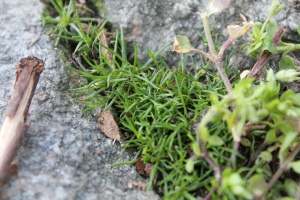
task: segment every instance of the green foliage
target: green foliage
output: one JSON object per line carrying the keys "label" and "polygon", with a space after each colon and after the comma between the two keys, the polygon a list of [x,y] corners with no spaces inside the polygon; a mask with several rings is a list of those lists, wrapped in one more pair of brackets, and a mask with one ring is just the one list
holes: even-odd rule
{"label": "green foliage", "polygon": [[[253,57],[257,58],[266,50],[276,55],[278,51],[283,51],[283,55],[281,60],[278,67],[282,70],[289,69],[295,69],[295,65],[292,59],[285,55],[290,52],[295,50],[300,49],[300,44],[285,43],[280,40],[279,45],[275,48],[272,40],[279,27],[275,24],[269,21],[272,17],[278,14],[283,8],[284,4],[279,5],[279,0],[273,0],[270,10],[270,15],[263,24],[260,22],[256,22],[254,27],[253,32],[249,37],[253,40],[253,44],[246,44],[241,47],[241,49],[249,45],[248,54],[252,55]],[[300,35],[300,25],[297,30]],[[265,30],[266,27],[266,32]]]}
{"label": "green foliage", "polygon": [[285,57],[281,59],[279,65],[279,69],[282,70],[291,69],[295,69],[295,65],[292,59],[288,57]]}
{"label": "green foliage", "polygon": [[[254,78],[238,80],[232,83],[233,91],[228,94],[220,77],[215,70],[207,70],[212,61],[205,64],[202,60],[199,71],[191,56],[195,73],[187,72],[185,63],[188,58],[183,54],[177,69],[170,69],[162,57],[161,52],[170,45],[167,45],[158,52],[154,53],[147,49],[150,60],[144,64],[139,63],[137,46],[135,45],[133,62],[127,60],[126,44],[122,30],[116,33],[114,38],[110,42],[112,49],[102,44],[99,38],[107,21],[97,25],[94,19],[82,19],[74,11],[73,2],[64,7],[61,0],[51,1],[60,15],[59,19],[48,16],[41,19],[46,23],[52,23],[56,24],[54,34],[57,38],[56,43],[62,38],[66,43],[71,41],[76,43],[75,53],[83,58],[79,64],[81,70],[68,66],[89,80],[89,85],[73,90],[75,92],[79,90],[86,92],[87,96],[83,101],[87,107],[86,112],[99,107],[103,110],[113,109],[117,114],[119,127],[122,133],[126,132],[132,135],[125,143],[124,148],[136,148],[141,156],[144,163],[150,163],[154,166],[149,179],[148,190],[152,185],[162,194],[164,199],[195,199],[199,193],[203,195],[208,190],[212,195],[212,199],[251,199],[263,197],[267,199],[286,199],[295,197],[296,182],[290,179],[272,182],[272,173],[267,166],[286,170],[290,168],[299,173],[299,161],[294,160],[295,154],[299,148],[299,139],[293,123],[300,115],[300,95],[288,90],[279,95],[280,85],[276,80],[285,81],[299,80],[297,70],[283,70],[274,75],[273,71],[269,69],[266,80],[255,82]],[[254,42],[249,48],[253,55],[265,50],[277,53],[272,43],[272,38],[277,30],[277,25],[266,22],[264,24],[256,23],[251,36]],[[185,36],[177,36],[177,42],[183,50],[193,48]],[[226,76],[238,75],[237,71],[230,72],[229,61],[233,52],[226,58],[224,72]],[[282,8],[275,2],[270,11],[271,15],[277,14]],[[84,31],[81,22],[88,21],[88,31]],[[218,35],[216,35],[214,48],[219,49]],[[237,145],[241,142],[244,146],[242,151],[238,151]],[[114,164],[133,164],[137,161],[135,160]],[[281,66],[291,65],[290,61],[283,60]],[[112,60],[108,59],[104,49],[112,54]],[[262,151],[259,147],[261,143],[269,146]],[[209,43],[202,32],[203,42]],[[269,184],[273,184],[271,190],[267,189]],[[285,51],[290,51],[292,46],[288,46]]]}

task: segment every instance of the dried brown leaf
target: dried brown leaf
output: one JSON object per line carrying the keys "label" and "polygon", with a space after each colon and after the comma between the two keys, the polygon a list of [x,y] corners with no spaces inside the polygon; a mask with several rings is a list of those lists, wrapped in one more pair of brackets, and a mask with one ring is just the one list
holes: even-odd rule
{"label": "dried brown leaf", "polygon": [[112,139],[115,139],[120,142],[121,138],[118,126],[113,117],[110,110],[106,110],[108,111],[100,112],[98,120],[98,124],[102,132],[108,137]]}
{"label": "dried brown leaf", "polygon": [[[101,44],[107,47],[108,49],[109,47],[108,40],[106,36],[106,33],[104,32],[102,32],[100,38]],[[113,58],[112,53],[103,47],[102,48],[101,47],[102,51],[106,56],[108,60],[112,65],[113,61]]]}
{"label": "dried brown leaf", "polygon": [[147,176],[150,176],[152,171],[154,167],[155,166],[150,163],[146,163],[144,170],[146,172]]}
{"label": "dried brown leaf", "polygon": [[144,175],[145,173],[144,168],[145,170],[145,165],[143,161],[141,161],[142,157],[140,157],[135,161],[137,161],[135,167],[135,168],[139,174]]}

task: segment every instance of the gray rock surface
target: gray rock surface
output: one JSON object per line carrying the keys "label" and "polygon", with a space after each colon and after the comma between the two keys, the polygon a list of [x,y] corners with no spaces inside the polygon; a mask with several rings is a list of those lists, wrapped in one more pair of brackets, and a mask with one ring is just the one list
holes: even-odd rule
{"label": "gray rock surface", "polygon": [[[137,42],[140,57],[144,63],[148,58],[146,47],[147,45],[152,52],[157,51],[170,42],[174,42],[174,35],[184,35],[189,38],[194,47],[208,52],[208,48],[205,48],[197,32],[202,30],[202,19],[196,12],[203,12],[209,0],[167,0],[163,1],[157,0],[128,0],[125,2],[121,0],[104,0],[109,16],[113,25],[118,29],[122,24],[128,41],[133,41]],[[223,42],[227,39],[228,35],[226,27],[229,25],[235,25],[237,20],[242,22],[239,13],[244,14],[249,21],[257,21],[264,22],[268,16],[271,0],[259,0],[255,1],[249,0],[232,0],[230,6],[222,12],[211,15],[210,20],[211,25],[216,21],[215,29],[215,33],[221,33],[220,41]],[[280,14],[272,18],[271,22],[275,22],[287,30],[284,37],[294,42],[300,43],[300,37],[297,33],[296,29],[299,24],[300,18],[300,14],[291,7],[292,3],[296,0],[280,0],[281,3],[285,3],[286,6]],[[252,57],[246,54],[246,47],[243,52],[238,49],[233,59],[233,64],[241,69],[252,67],[255,61]],[[164,51],[164,58],[172,65],[178,65],[180,61],[180,55],[168,49]],[[225,53],[229,53],[237,45],[241,45],[250,42],[248,35],[239,39],[231,45]],[[197,65],[200,65],[200,61],[199,56],[196,56]]]}
{"label": "gray rock surface", "polygon": [[119,144],[113,144],[111,139],[106,138],[100,131],[96,122],[97,118],[82,114],[83,107],[72,98],[77,96],[68,91],[70,87],[75,87],[74,82],[83,81],[66,69],[65,63],[61,61],[62,50],[53,49],[53,42],[49,41],[49,37],[44,34],[40,16],[43,10],[43,4],[36,0],[0,0],[0,7],[0,124],[2,124],[6,108],[12,93],[15,76],[15,70],[21,58],[32,55],[45,61],[45,69],[41,76],[31,105],[28,119],[33,120],[15,159],[18,166],[17,172],[8,178],[0,191],[0,199],[6,200],[51,199],[59,200],[68,199],[86,199],[90,200],[99,199],[129,199],[133,200],[150,199],[159,199],[157,195],[152,191],[148,193],[135,189],[128,189],[127,182],[147,182],[136,173],[134,167],[126,165],[110,168],[111,164],[123,161],[133,160],[134,152],[125,152],[121,158],[118,158],[122,149]]}

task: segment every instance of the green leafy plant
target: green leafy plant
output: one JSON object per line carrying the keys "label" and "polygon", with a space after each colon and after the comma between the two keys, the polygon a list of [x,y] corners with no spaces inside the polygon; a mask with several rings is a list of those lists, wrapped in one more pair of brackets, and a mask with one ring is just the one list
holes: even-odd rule
{"label": "green leafy plant", "polygon": [[[126,43],[122,29],[116,32],[114,38],[110,41],[111,49],[98,38],[103,31],[103,24],[94,25],[95,20],[90,18],[89,31],[84,31],[81,25],[82,18],[72,11],[67,12],[73,2],[63,8],[61,1],[56,1],[56,6],[65,21],[47,21],[46,19],[56,19],[50,16],[41,18],[47,23],[55,23],[56,37],[78,44],[74,52],[84,60],[76,67],[69,67],[89,80],[89,84],[73,91],[81,90],[87,93],[84,102],[88,108],[86,112],[99,107],[103,110],[113,109],[117,115],[119,127],[123,133],[127,132],[131,137],[124,141],[124,148],[135,148],[139,151],[133,160],[112,165],[135,164],[138,158],[153,167],[149,179],[148,190],[153,186],[166,199],[196,199],[198,195],[210,199],[295,199],[297,187],[296,179],[280,179],[282,172],[299,173],[299,161],[295,158],[300,149],[299,129],[300,95],[290,90],[280,93],[280,84],[276,81],[289,82],[299,79],[296,69],[283,70],[274,74],[272,70],[267,70],[266,80],[258,81],[254,78],[238,80],[238,70],[230,71],[229,61],[234,51],[222,62],[224,52],[230,44],[254,26],[252,37],[255,45],[249,47],[250,54],[265,54],[261,51],[276,52],[281,51],[270,42],[275,35],[277,26],[268,22],[270,17],[264,24],[249,22],[241,15],[244,21],[243,26],[228,26],[229,39],[223,44],[218,43],[218,36],[213,42],[208,20],[209,16],[226,8],[231,0],[215,0],[210,2],[205,13],[199,13],[203,21],[204,33],[200,34],[209,48],[209,54],[194,48],[186,36],[175,36],[174,50],[183,55],[177,69],[170,69],[160,53],[169,45],[154,54],[147,48],[150,59],[144,64],[139,63],[137,45],[135,45],[133,62],[127,60]],[[199,70],[192,57],[185,57],[190,50],[208,58],[209,62],[205,64],[203,58]],[[270,16],[276,15],[284,7],[273,0]],[[188,58],[192,60],[194,73],[190,73],[185,63]],[[218,72],[207,69],[211,63],[215,66]],[[235,81],[230,81],[228,77],[236,76]],[[108,59],[108,52],[112,53],[112,60]],[[60,23],[64,23],[64,28],[59,30]],[[284,60],[284,65],[290,61]],[[71,28],[76,32],[71,32]]]}
{"label": "green leafy plant", "polygon": [[295,50],[300,49],[300,44],[286,43],[279,40],[279,46],[275,45],[272,40],[276,33],[279,27],[275,23],[269,22],[271,18],[279,13],[283,8],[285,4],[280,5],[279,0],[274,0],[269,11],[269,16],[263,24],[260,22],[256,22],[254,27],[253,32],[249,37],[254,40],[252,44],[247,44],[241,47],[242,50],[246,45],[250,45],[248,49],[249,54],[255,57],[262,55],[265,50],[269,51],[273,54],[277,54],[279,52],[283,52],[281,60],[279,64],[279,69],[283,70],[284,69],[295,69],[295,65],[292,59],[286,56],[290,52]]}

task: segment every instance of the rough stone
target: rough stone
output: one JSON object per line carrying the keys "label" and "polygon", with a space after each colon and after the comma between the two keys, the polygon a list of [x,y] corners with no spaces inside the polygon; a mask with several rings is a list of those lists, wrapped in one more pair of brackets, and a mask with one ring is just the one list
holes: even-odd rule
{"label": "rough stone", "polygon": [[82,114],[83,106],[75,98],[78,94],[72,94],[69,89],[79,84],[83,80],[70,72],[61,58],[62,54],[61,48],[53,48],[53,42],[49,41],[49,36],[45,35],[40,18],[43,11],[43,4],[36,0],[1,0],[0,5],[0,114],[0,123],[2,124],[6,108],[12,93],[15,76],[15,70],[21,58],[32,55],[45,61],[45,69],[40,78],[30,109],[28,118],[32,122],[14,161],[18,164],[18,171],[8,178],[0,191],[0,199],[7,200],[38,199],[54,199],[58,200],[69,199],[137,199],[160,199],[153,191],[147,193],[134,188],[130,190],[127,186],[128,182],[148,182],[139,176],[133,166],[126,165],[110,168],[111,164],[123,161],[129,161],[133,159],[135,152],[127,150],[120,159],[119,157],[122,147],[117,143],[113,144],[112,140],[104,136],[99,129],[96,116]]}
{"label": "rough stone", "polygon": [[[200,12],[204,10],[209,0],[167,0],[163,1],[155,0],[127,0],[126,3],[121,0],[104,0],[108,14],[111,19],[112,24],[118,29],[122,24],[125,34],[129,42],[136,41],[139,51],[139,56],[144,63],[148,58],[146,46],[153,52],[157,51],[167,44],[174,41],[174,35],[183,35],[188,37],[194,47],[208,52],[208,48],[205,48],[197,31],[202,32],[202,21],[200,16],[195,12]],[[265,0],[255,1],[249,0],[232,0],[229,8],[219,13],[212,15],[209,20],[211,25],[216,22],[214,33],[221,33],[220,41],[224,42],[228,36],[226,28],[229,25],[235,25],[237,20],[242,22],[239,13],[244,14],[249,21],[257,21],[264,22],[268,16],[271,0]],[[280,3],[285,3],[285,7],[280,14],[272,18],[271,22],[276,22],[280,26],[287,30],[285,34],[284,38],[289,41],[300,43],[300,38],[296,30],[297,26],[299,25],[300,15],[292,6],[295,1],[281,0]],[[256,60],[245,53],[247,48],[242,51],[238,49],[232,59],[232,64],[240,69],[251,68]],[[171,66],[175,66],[179,64],[181,58],[179,54],[172,52],[169,48],[163,52],[164,57]],[[239,39],[230,46],[225,52],[228,55],[237,45],[241,45],[250,42],[248,34]],[[200,65],[200,60],[199,56],[194,56],[198,66]],[[191,63],[188,57],[187,63]]]}

